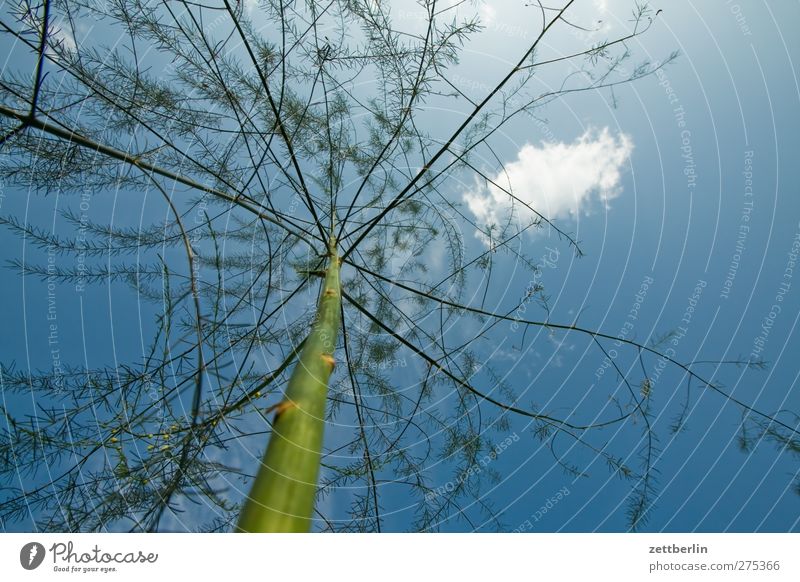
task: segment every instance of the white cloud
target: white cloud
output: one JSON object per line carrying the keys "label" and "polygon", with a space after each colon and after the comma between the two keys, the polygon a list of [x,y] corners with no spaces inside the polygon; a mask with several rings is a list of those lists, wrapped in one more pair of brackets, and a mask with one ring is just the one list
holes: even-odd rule
{"label": "white cloud", "polygon": [[[77,52],[77,44],[73,35],[70,31],[70,26],[68,22],[62,18],[51,23],[49,37],[48,39],[51,44],[56,44],[60,45],[61,49],[71,53]],[[49,54],[53,53],[49,46],[47,49]]]}
{"label": "white cloud", "polygon": [[63,48],[69,52],[75,53],[77,49],[77,43],[70,31],[65,28],[54,28],[51,34],[57,42],[61,43]]}
{"label": "white cloud", "polygon": [[482,21],[485,26],[492,23],[496,20],[497,13],[496,9],[492,6],[487,3],[482,5],[481,6],[479,12]]}
{"label": "white cloud", "polygon": [[605,128],[599,131],[589,129],[573,143],[544,143],[540,146],[526,144],[521,148],[515,161],[506,164],[505,171],[489,177],[498,185],[482,182],[476,183],[475,190],[463,194],[463,199],[481,227],[504,224],[508,219],[513,205],[518,218],[526,221],[534,216],[531,211],[512,199],[502,188],[508,190],[547,219],[574,217],[582,210],[587,212],[593,199],[598,199],[607,207],[608,201],[620,195],[621,168],[629,159],[633,146],[631,138],[623,133],[614,136]]}
{"label": "white cloud", "polygon": [[593,4],[594,4],[595,8],[602,13],[607,13],[609,9],[608,4],[608,0],[594,0]]}

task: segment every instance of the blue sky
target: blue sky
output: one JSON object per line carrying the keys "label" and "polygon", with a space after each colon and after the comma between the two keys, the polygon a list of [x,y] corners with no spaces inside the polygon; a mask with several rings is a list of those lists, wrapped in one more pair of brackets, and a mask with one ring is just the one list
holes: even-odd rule
{"label": "blue sky", "polygon": [[[677,328],[682,332],[672,345],[677,361],[760,359],[770,362],[767,370],[701,365],[696,369],[722,383],[729,393],[763,411],[800,410],[797,322],[800,315],[800,283],[792,262],[800,232],[800,199],[796,159],[800,149],[800,88],[797,75],[800,41],[792,26],[800,20],[799,2],[679,2],[652,3],[663,10],[647,34],[631,42],[632,65],[646,58],[656,61],[677,50],[681,55],[660,73],[614,89],[575,94],[546,105],[538,119],[522,118],[506,126],[495,144],[513,185],[580,242],[586,256],[577,260],[564,241],[543,231],[518,240],[532,257],[542,257],[542,282],[550,299],[550,321],[589,328],[647,343]],[[654,531],[800,531],[800,497],[792,489],[798,478],[798,461],[766,441],[743,453],[737,443],[740,410],[713,391],[692,385],[685,430],[674,436],[667,429],[682,405],[687,380],[672,366],[661,369],[652,355],[641,362],[653,379],[654,425],[659,436],[657,499],[644,529]],[[625,531],[625,503],[631,487],[609,473],[602,459],[559,441],[564,456],[589,474],[578,478],[564,473],[531,434],[531,425],[517,418],[508,429],[487,435],[489,441],[508,444],[486,468],[497,472],[500,480],[483,491],[508,531]],[[522,397],[558,412],[575,408],[584,418],[605,407],[616,383],[601,354],[584,335],[530,329],[524,339],[502,324],[492,333],[491,362]],[[67,288],[58,292],[59,357],[73,363],[112,364],[142,350],[155,308],[111,287],[101,286],[79,294]],[[520,2],[465,4],[483,17],[487,28],[467,49],[453,79],[469,95],[478,96],[504,73],[532,40],[531,10]],[[5,327],[14,331],[0,336],[3,361],[15,361],[18,368],[42,369],[54,365],[47,343],[46,285],[6,270],[0,273]],[[598,32],[563,31],[542,49],[542,59],[607,39],[626,27],[631,4],[620,0],[579,2],[573,17],[585,25],[599,19]],[[448,194],[464,203],[477,222],[503,218],[507,208],[491,188],[466,174],[448,184]],[[164,217],[163,204],[118,193],[92,198],[91,214],[99,220],[136,224],[140,216]],[[513,260],[500,259],[489,284],[486,305],[499,311],[519,303],[531,278]],[[45,226],[52,220],[57,201],[6,186],[0,210]],[[382,492],[386,530],[405,530],[412,508],[389,485]],[[634,463],[642,432],[610,429],[600,438]],[[431,131],[452,129],[464,113],[457,108],[446,111],[432,107],[426,114]],[[47,257],[0,230],[4,258]],[[533,87],[556,87],[566,72],[557,65],[534,77]],[[480,252],[486,243],[464,222],[461,230],[471,253]],[[334,517],[347,509],[347,492],[321,502]],[[414,5],[402,3],[395,9],[396,18],[414,20]],[[452,475],[434,466],[432,486],[445,486]],[[330,447],[347,432],[341,425],[330,429]],[[486,281],[475,281],[473,304],[479,305]],[[441,527],[459,531],[470,528],[455,519]],[[620,349],[622,367],[640,364]],[[402,387],[405,370],[397,367],[391,378]],[[545,313],[532,305],[526,316],[543,320]],[[434,268],[438,265],[437,248],[427,257]],[[784,414],[779,417],[792,426],[798,420]],[[492,159],[480,160],[491,174]]]}
{"label": "blue sky", "polygon": [[[781,308],[758,355],[771,363],[768,371],[728,370],[718,376],[734,394],[767,407],[794,408],[798,400],[795,332],[799,299],[791,286],[780,303],[776,299],[785,274],[800,226],[796,176],[791,163],[798,149],[796,60],[799,42],[781,25],[797,18],[798,4],[677,3],[670,3],[637,49],[656,58],[676,48],[682,56],[661,75],[617,90],[618,108],[608,109],[608,93],[585,95],[547,108],[555,140],[570,143],[588,127],[606,127],[629,136],[634,146],[617,196],[604,205],[590,203],[572,224],[588,255],[577,261],[564,251],[557,269],[547,269],[544,281],[552,297],[552,321],[571,321],[579,311],[582,325],[618,334],[644,281],[652,277],[632,332],[642,342],[682,324],[688,329],[675,351],[683,361],[748,357],[758,344],[764,322],[777,303]],[[769,445],[761,444],[752,455],[739,452],[736,443],[737,412],[712,394],[697,392],[684,434],[660,441],[659,471],[660,497],[648,528],[678,531],[796,531],[800,506],[790,486],[797,467],[786,459],[776,460]],[[618,530],[622,525],[617,506],[625,491],[600,477],[602,466],[593,478],[573,480],[554,470],[536,480],[510,479],[498,487],[498,498],[508,501],[509,521],[533,514],[565,485],[573,492],[533,523],[536,531]],[[552,375],[563,393],[575,389],[577,378],[591,377],[602,358],[584,351],[585,343],[567,335],[559,351],[567,349],[561,373]],[[551,464],[546,457],[514,445],[501,461],[528,474]],[[666,370],[655,385],[654,402],[673,407],[677,376]],[[521,369],[549,355],[546,349],[535,348],[522,357]],[[508,131],[518,140],[535,143],[540,137],[517,125]],[[729,292],[725,284],[737,254],[741,254]],[[692,307],[689,325],[681,322]],[[746,188],[752,178],[752,197]]]}

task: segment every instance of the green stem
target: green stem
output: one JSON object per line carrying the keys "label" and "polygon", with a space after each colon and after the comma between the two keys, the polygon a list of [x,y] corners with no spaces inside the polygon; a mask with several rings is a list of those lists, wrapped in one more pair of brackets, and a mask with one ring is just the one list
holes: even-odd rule
{"label": "green stem", "polygon": [[276,412],[269,444],[252,488],[239,517],[237,532],[306,532],[310,529],[321,456],[328,382],[335,363],[333,357],[341,319],[340,261],[337,253],[335,240],[332,236],[329,245],[329,262],[319,300],[317,316],[289,381],[283,401],[275,407]]}

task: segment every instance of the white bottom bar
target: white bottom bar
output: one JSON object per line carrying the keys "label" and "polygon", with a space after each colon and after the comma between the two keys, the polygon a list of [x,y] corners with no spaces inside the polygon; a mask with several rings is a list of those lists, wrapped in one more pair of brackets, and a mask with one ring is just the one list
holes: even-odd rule
{"label": "white bottom bar", "polygon": [[432,580],[532,580],[552,579],[631,580],[800,580],[799,534],[426,534],[337,535],[153,534],[4,534],[0,536],[0,570],[5,580],[50,580],[81,579],[126,581],[159,580],[185,580],[196,575],[199,580],[225,579],[357,581]]}

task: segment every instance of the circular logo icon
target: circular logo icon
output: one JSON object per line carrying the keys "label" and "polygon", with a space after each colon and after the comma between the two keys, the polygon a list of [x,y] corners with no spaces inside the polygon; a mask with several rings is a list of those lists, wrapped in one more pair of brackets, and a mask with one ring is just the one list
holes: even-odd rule
{"label": "circular logo icon", "polygon": [[37,542],[30,542],[23,546],[20,552],[20,562],[23,568],[27,570],[33,570],[40,566],[45,557],[45,549],[43,545]]}

